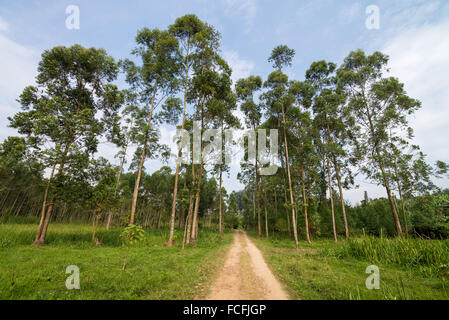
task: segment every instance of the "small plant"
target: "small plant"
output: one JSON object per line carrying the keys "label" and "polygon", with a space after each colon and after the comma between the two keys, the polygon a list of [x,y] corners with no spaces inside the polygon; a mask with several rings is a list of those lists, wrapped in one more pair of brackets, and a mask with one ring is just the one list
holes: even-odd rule
{"label": "small plant", "polygon": [[127,250],[126,255],[123,262],[122,270],[125,270],[126,265],[131,245],[132,245],[143,240],[145,232],[142,227],[133,224],[129,224],[124,230],[121,234],[121,237],[124,242],[127,246]]}

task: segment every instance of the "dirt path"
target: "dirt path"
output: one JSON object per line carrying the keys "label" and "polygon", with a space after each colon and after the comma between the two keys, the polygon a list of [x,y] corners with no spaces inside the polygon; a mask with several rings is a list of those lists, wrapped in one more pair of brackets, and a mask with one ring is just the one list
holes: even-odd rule
{"label": "dirt path", "polygon": [[208,300],[289,300],[288,296],[272,273],[259,250],[248,237],[246,233],[238,231],[234,236],[234,241],[228,253],[224,266],[220,272],[217,280],[213,283],[210,293],[206,298]]}

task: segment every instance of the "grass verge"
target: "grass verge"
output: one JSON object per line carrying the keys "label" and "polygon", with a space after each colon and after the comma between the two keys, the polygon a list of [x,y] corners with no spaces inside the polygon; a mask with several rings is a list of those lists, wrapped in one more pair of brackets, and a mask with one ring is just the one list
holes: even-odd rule
{"label": "grass verge", "polygon": [[[0,224],[0,299],[154,299],[158,300],[173,299],[194,299],[208,284],[210,277],[220,266],[227,247],[232,242],[232,233],[226,233],[222,235],[204,230],[200,230],[197,248],[187,247],[182,253],[180,243],[182,231],[177,231],[174,248],[166,248],[168,230],[146,230],[145,239],[131,249],[126,269],[122,272],[121,267],[126,250],[119,237],[121,229],[112,229],[108,231],[100,227],[97,238],[102,242],[102,246],[95,246],[91,240],[92,226],[77,224],[73,225],[53,223],[49,227],[47,243],[44,247],[35,247],[31,245],[36,229],[35,224]],[[68,290],[64,284],[69,274],[64,273],[69,265],[77,265],[80,270],[81,290]]]}
{"label": "grass verge", "polygon": [[[404,244],[393,243],[380,248],[372,243],[367,247],[377,248],[375,259],[370,257],[370,250],[360,243],[356,244],[344,240],[335,245],[332,240],[324,239],[314,239],[312,246],[302,241],[299,250],[295,249],[293,240],[281,236],[268,239],[258,239],[254,233],[248,233],[262,252],[267,262],[280,281],[284,283],[292,297],[317,300],[328,299],[348,300],[355,299],[369,300],[430,299],[449,299],[449,283],[447,278],[439,272],[427,272],[431,270],[438,270],[438,265],[422,264],[422,269],[413,263],[405,263],[406,259],[404,257],[393,259],[394,253],[393,247],[398,248],[397,255],[402,252]],[[365,282],[369,274],[365,273],[366,268],[373,264],[378,265],[380,272],[380,290],[370,290],[366,288]],[[426,245],[425,251],[429,264],[433,257],[440,257],[440,254],[431,255]],[[418,252],[425,244],[413,244]],[[444,247],[445,244],[430,243],[429,246]],[[409,257],[421,257],[420,252]],[[401,241],[403,240],[382,240],[384,241]],[[359,239],[354,241],[360,242],[364,240]],[[425,240],[412,240],[416,241],[427,241]]]}

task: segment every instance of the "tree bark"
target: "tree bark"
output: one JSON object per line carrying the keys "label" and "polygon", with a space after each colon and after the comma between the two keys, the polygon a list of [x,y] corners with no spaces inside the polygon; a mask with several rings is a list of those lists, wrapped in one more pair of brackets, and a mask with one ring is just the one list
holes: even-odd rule
{"label": "tree bark", "polygon": [[219,233],[223,233],[222,218],[222,167],[220,164],[220,169],[219,186]]}
{"label": "tree bark", "polygon": [[185,126],[186,117],[187,99],[188,80],[189,68],[189,61],[188,57],[189,53],[189,50],[187,50],[186,62],[185,75],[185,80],[184,101],[183,118],[181,128],[180,143],[180,147],[178,153],[175,177],[173,196],[172,206],[170,220],[170,230],[169,239],[167,243],[167,247],[172,247],[174,234],[175,221],[176,207],[177,199],[178,183],[181,157],[182,153],[183,133]]}
{"label": "tree bark", "polygon": [[370,111],[365,97],[365,105],[371,133],[374,142],[377,158],[377,162],[381,170],[383,182],[387,192],[387,194],[392,212],[395,223],[396,231],[398,236],[402,236],[402,230],[399,219],[397,211],[396,206],[393,200],[391,190],[386,173],[382,160],[379,147],[376,139],[374,126],[371,117]]}
{"label": "tree bark", "polygon": [[309,228],[308,217],[308,204],[306,191],[305,182],[305,177],[303,165],[301,162],[300,167],[301,180],[302,188],[302,192],[304,208],[305,225],[306,233],[306,239],[309,245],[310,244],[311,244]]}
{"label": "tree bark", "polygon": [[343,192],[339,170],[338,164],[336,158],[334,154],[333,159],[335,169],[338,186],[340,195],[340,198],[343,216],[345,229],[345,233],[346,239],[349,239],[349,231],[346,213]]}
{"label": "tree bark", "polygon": [[137,201],[139,190],[141,177],[144,164],[146,156],[146,151],[148,140],[149,131],[151,127],[152,115],[153,114],[155,97],[157,92],[157,88],[158,82],[156,77],[155,86],[153,90],[153,94],[149,116],[148,123],[148,131],[144,141],[144,145],[142,151],[140,163],[134,188],[133,195],[131,210],[130,219],[129,224],[134,224],[135,218],[135,214],[137,205]]}
{"label": "tree bark", "polygon": [[295,214],[294,201],[291,178],[290,169],[288,150],[287,134],[286,127],[286,120],[285,115],[284,106],[282,103],[283,128],[284,132],[285,159],[287,170],[288,181],[289,185],[290,201],[291,206],[292,218],[293,231],[296,248],[298,248],[298,239]]}
{"label": "tree bark", "polygon": [[[126,159],[126,155],[127,151],[128,143],[126,143],[123,156],[121,160],[121,163],[117,179],[116,184],[115,191],[114,195],[116,195],[118,191],[119,186],[122,172],[123,171],[124,163]],[[110,211],[108,215],[107,220],[106,230],[109,230],[110,228],[112,217],[112,211]]]}
{"label": "tree bark", "polygon": [[34,245],[39,245],[40,243],[39,239],[40,239],[42,232],[45,216],[47,205],[47,200],[49,191],[51,184],[51,182],[54,176],[55,169],[57,164],[55,163],[54,163],[49,179],[47,183],[46,189],[44,194],[44,198],[41,211],[41,216],[40,221],[36,235],[34,242]]}
{"label": "tree bark", "polygon": [[337,237],[336,225],[334,207],[333,200],[332,183],[331,178],[330,165],[328,153],[326,151],[326,156],[328,176],[328,182],[329,190],[330,196],[329,194],[330,199],[331,209],[332,218],[333,230],[334,242],[338,242]]}

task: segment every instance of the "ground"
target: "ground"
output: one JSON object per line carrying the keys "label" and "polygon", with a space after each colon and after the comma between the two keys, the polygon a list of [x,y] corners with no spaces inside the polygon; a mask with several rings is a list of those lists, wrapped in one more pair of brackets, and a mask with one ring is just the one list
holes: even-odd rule
{"label": "ground", "polygon": [[[122,272],[121,268],[126,249],[120,238],[120,228],[107,231],[101,226],[97,235],[103,245],[97,246],[91,242],[92,225],[54,223],[50,225],[46,245],[41,247],[31,246],[37,227],[35,223],[0,224],[0,299],[195,299],[256,299],[449,299],[448,280],[446,276],[438,276],[433,272],[434,268],[411,268],[392,263],[379,263],[381,286],[380,290],[367,290],[365,284],[366,277],[365,268],[373,263],[366,259],[342,255],[340,249],[348,244],[343,240],[336,244],[326,239],[314,239],[312,246],[301,240],[299,250],[295,249],[293,241],[287,237],[258,238],[253,232],[230,231],[220,234],[215,230],[200,230],[197,247],[187,247],[183,252],[181,247],[182,231],[178,229],[175,234],[175,244],[173,248],[166,247],[168,230],[146,230],[144,240],[131,248],[126,269]],[[77,265],[80,270],[81,290],[68,290],[65,285],[68,275],[65,271],[69,265]],[[430,246],[426,253],[433,253]]]}
{"label": "ground", "polygon": [[[158,230],[146,231],[145,239],[139,245],[132,246],[125,271],[120,270],[127,250],[122,244],[119,236],[121,229],[106,231],[103,227],[99,229],[98,237],[103,244],[97,247],[91,241],[92,225],[86,225],[53,223],[49,227],[47,243],[44,247],[35,247],[31,245],[37,228],[37,224],[0,224],[0,299],[175,299],[192,299],[210,286],[210,275],[215,274],[222,265],[229,245],[232,241],[233,233],[220,234],[200,230],[197,248],[187,247],[183,252],[179,243],[182,238],[182,231],[177,231],[174,248],[165,247],[169,230]],[[68,265],[77,265],[80,270],[81,290],[67,290],[65,283],[68,276],[65,272]]]}
{"label": "ground", "polygon": [[225,263],[216,280],[210,290],[210,294],[205,298],[208,300],[287,300],[288,296],[265,262],[259,249],[253,243],[244,232],[237,231],[234,236],[234,240],[229,250]]}
{"label": "ground", "polygon": [[260,240],[255,233],[251,233],[251,238],[262,252],[268,264],[293,299],[320,300],[374,299],[378,300],[421,299],[449,299],[449,282],[447,277],[440,277],[433,274],[425,274],[426,268],[406,268],[396,264],[376,263],[380,270],[380,290],[367,290],[365,282],[368,276],[365,272],[367,267],[374,263],[368,260],[340,256],[340,248],[346,245],[345,239],[340,239],[337,245],[330,239],[314,239],[312,245],[308,245],[305,241],[300,241],[299,249],[295,250],[294,241],[285,237],[265,239],[263,236]]}

